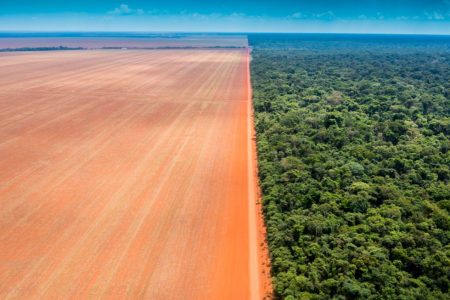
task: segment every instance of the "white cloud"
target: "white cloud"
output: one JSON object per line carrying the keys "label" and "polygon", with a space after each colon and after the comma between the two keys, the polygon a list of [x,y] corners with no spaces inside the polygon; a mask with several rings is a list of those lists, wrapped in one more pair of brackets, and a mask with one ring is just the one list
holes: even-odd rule
{"label": "white cloud", "polygon": [[299,12],[297,12],[293,13],[290,17],[296,19],[301,19],[305,18],[305,15],[303,13]]}
{"label": "white cloud", "polygon": [[318,19],[322,19],[329,20],[334,19],[335,15],[333,11],[326,11],[326,12],[315,14],[313,16]]}
{"label": "white cloud", "polygon": [[325,11],[327,12],[315,13],[308,13],[296,12],[287,17],[290,19],[309,19],[326,20],[328,21],[333,19],[336,17],[335,16],[334,12],[330,11]]}
{"label": "white cloud", "polygon": [[378,20],[384,20],[384,15],[383,15],[379,12],[378,11],[376,16]]}
{"label": "white cloud", "polygon": [[129,5],[125,4],[121,4],[121,5],[113,10],[108,12],[108,14],[115,15],[141,15],[145,14],[144,10],[142,9],[134,9],[129,7]]}
{"label": "white cloud", "polygon": [[238,20],[252,18],[254,17],[248,16],[244,13],[238,12],[233,12],[229,14],[215,13],[210,13],[206,14],[197,12],[189,12],[184,10],[179,13],[179,16],[183,18],[192,20],[193,21],[204,21],[208,20],[212,21],[227,20]]}
{"label": "white cloud", "polygon": [[234,12],[229,15],[231,17],[239,18],[246,17],[246,14],[238,12]]}
{"label": "white cloud", "polygon": [[425,15],[429,20],[444,20],[445,18],[446,17],[442,14],[438,12],[434,11],[435,12],[426,12]]}

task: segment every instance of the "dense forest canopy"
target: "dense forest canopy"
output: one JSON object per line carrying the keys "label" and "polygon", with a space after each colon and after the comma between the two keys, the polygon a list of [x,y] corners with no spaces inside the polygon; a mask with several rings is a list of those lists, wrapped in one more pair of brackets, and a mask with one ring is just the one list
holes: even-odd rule
{"label": "dense forest canopy", "polygon": [[248,40],[253,48],[251,64],[259,162],[259,169],[276,297],[287,299],[450,299],[450,37],[314,35],[251,35]]}
{"label": "dense forest canopy", "polygon": [[249,44],[256,49],[265,49],[280,50],[293,49],[301,51],[311,54],[324,53],[335,54],[341,52],[348,53],[365,52],[378,53],[382,52],[399,53],[415,53],[422,52],[445,53],[450,51],[450,36],[428,35],[386,35],[380,34],[376,35],[352,34],[287,34],[253,34],[249,36]]}

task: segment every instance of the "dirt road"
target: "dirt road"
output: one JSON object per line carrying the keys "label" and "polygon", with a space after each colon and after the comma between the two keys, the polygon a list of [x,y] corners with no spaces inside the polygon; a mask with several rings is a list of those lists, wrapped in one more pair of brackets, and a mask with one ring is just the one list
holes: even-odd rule
{"label": "dirt road", "polygon": [[91,51],[8,53],[0,54],[0,279],[0,298],[8,299],[32,297],[53,298],[240,299],[261,298],[259,272],[258,247],[252,245],[258,220],[249,220],[249,214],[255,213],[249,200],[254,173],[249,171],[249,127],[248,53],[243,50],[158,50],[152,51]]}

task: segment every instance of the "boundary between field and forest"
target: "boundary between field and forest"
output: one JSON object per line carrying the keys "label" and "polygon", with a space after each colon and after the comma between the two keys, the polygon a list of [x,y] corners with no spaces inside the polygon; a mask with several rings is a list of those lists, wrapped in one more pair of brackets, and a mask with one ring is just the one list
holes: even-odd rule
{"label": "boundary between field and forest", "polygon": [[262,207],[262,196],[259,184],[255,128],[252,86],[251,79],[251,70],[250,66],[251,60],[251,48],[247,46],[247,56],[246,60],[247,66],[247,72],[248,100],[247,114],[248,118],[247,127],[248,144],[247,148],[248,162],[248,191],[249,195],[248,210],[249,216],[248,220],[249,224],[249,264],[250,286],[250,299],[273,299],[273,294],[268,247],[266,236],[266,230]]}

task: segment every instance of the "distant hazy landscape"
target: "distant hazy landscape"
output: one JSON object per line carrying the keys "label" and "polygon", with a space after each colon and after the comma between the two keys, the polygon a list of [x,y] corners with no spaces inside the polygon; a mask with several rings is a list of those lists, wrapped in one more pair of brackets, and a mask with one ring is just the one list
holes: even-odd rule
{"label": "distant hazy landscape", "polygon": [[131,33],[127,34],[119,33],[103,33],[91,34],[83,33],[59,34],[29,33],[0,33],[0,49],[17,50],[49,49],[61,47],[66,48],[96,49],[109,48],[122,48],[139,49],[162,48],[229,48],[231,47],[242,48],[247,46],[247,40],[245,36],[241,35],[218,35],[210,34],[206,35],[196,34],[142,34]]}

